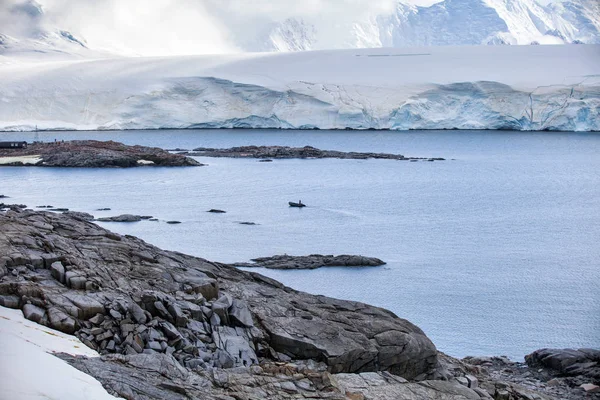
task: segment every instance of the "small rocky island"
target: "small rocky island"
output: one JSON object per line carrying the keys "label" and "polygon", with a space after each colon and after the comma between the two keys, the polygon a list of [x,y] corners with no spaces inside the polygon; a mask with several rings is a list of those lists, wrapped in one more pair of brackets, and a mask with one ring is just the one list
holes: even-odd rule
{"label": "small rocky island", "polygon": [[78,140],[71,141],[61,141],[45,143],[37,142],[22,148],[0,148],[0,166],[32,166],[55,167],[122,167],[120,168],[147,166],[200,166],[204,164],[184,155],[171,153],[159,148],[135,145],[131,146],[112,141]]}
{"label": "small rocky island", "polygon": [[266,257],[251,259],[252,263],[235,263],[234,266],[247,267],[261,267],[269,269],[314,269],[322,267],[331,267],[335,266],[344,267],[371,267],[383,265],[386,263],[378,258],[355,255],[328,255],[312,254],[314,255],[302,256],[278,255],[270,257]]}
{"label": "small rocky island", "polygon": [[178,154],[195,156],[214,157],[247,158],[256,158],[266,162],[270,159],[289,159],[298,158],[302,159],[313,158],[317,159],[326,158],[351,159],[379,159],[402,160],[418,160],[435,161],[444,160],[444,158],[416,157],[406,157],[400,154],[377,153],[367,152],[346,152],[330,150],[323,150],[310,146],[299,147],[277,146],[242,146],[224,149],[199,147],[190,152],[188,151],[179,151]]}
{"label": "small rocky island", "polygon": [[366,399],[510,400],[598,398],[600,352],[593,350],[540,350],[527,357],[528,365],[499,357],[455,359],[440,352],[420,328],[387,310],[360,303],[299,292],[265,276],[207,260],[157,248],[135,237],[111,232],[79,216],[14,207],[0,214],[0,306],[20,309],[27,319],[77,337],[86,345],[100,353],[101,357],[89,358],[64,354],[56,355],[76,368],[96,378],[110,394],[129,399],[161,399],[174,400],[196,398],[212,400],[253,399]]}

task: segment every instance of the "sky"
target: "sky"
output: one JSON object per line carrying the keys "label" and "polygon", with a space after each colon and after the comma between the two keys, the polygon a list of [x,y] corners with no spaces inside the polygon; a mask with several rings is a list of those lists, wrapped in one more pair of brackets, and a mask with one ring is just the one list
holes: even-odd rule
{"label": "sky", "polygon": [[[398,0],[172,0],[37,0],[44,10],[43,16],[33,16],[26,12],[11,13],[15,6],[33,0],[0,0],[0,32],[18,37],[42,31],[46,28],[57,28],[70,31],[77,37],[84,37],[90,47],[129,54],[133,52],[140,55],[210,54],[240,52],[239,43],[248,37],[259,37],[263,30],[290,17],[299,17],[318,28],[321,37],[330,39],[333,44],[341,42],[335,35],[343,31],[334,26],[350,26],[358,19],[392,12]],[[407,3],[423,6],[432,5],[440,0],[402,0]]]}

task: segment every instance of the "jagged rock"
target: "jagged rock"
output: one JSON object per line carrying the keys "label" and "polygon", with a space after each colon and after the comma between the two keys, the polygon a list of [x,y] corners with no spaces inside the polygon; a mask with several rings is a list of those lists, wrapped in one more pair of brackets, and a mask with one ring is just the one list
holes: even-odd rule
{"label": "jagged rock", "polygon": [[148,321],[147,320],[146,316],[143,310],[139,305],[132,301],[132,302],[129,303],[129,307],[128,310],[131,314],[135,321],[139,324],[144,324]]}
{"label": "jagged rock", "polygon": [[175,303],[170,303],[167,309],[174,321],[176,327],[184,327],[187,325],[188,319],[184,314],[180,306]]}
{"label": "jagged rock", "polygon": [[77,307],[77,317],[83,320],[86,320],[98,314],[104,313],[104,306],[97,300],[93,297],[74,293],[67,293],[63,295]]}
{"label": "jagged rock", "polygon": [[212,310],[214,314],[218,315],[220,320],[227,325],[229,324],[229,318],[228,309],[232,306],[233,302],[232,298],[227,294],[222,294],[217,300],[213,302],[212,306]]}
{"label": "jagged rock", "polygon": [[588,349],[539,349],[525,357],[527,364],[533,367],[543,367],[552,370],[559,376],[581,376],[589,378],[596,382],[600,382],[600,350]]}
{"label": "jagged rock", "polygon": [[237,299],[232,299],[232,304],[228,312],[231,319],[233,323],[246,327],[251,327],[254,325],[251,314],[247,306],[244,302]]}
{"label": "jagged rock", "polygon": [[55,329],[68,334],[72,334],[76,332],[77,326],[76,321],[70,316],[60,309],[56,307],[51,307],[47,310],[49,319],[50,326]]}
{"label": "jagged rock", "polygon": [[65,284],[65,269],[61,262],[59,261],[55,261],[57,262],[52,263],[50,267],[51,274],[55,279],[61,283]]}
{"label": "jagged rock", "polygon": [[[503,391],[515,399],[531,396],[527,390],[511,384],[502,387],[488,381],[482,369],[487,366],[450,365],[418,327],[386,310],[361,303],[315,296],[290,289],[267,277],[175,252],[164,251],[131,236],[114,234],[92,223],[57,214],[24,210],[0,215],[0,264],[17,274],[7,273],[0,282],[0,302],[17,307],[29,304],[40,309],[26,307],[29,316],[47,313],[40,321],[64,332],[75,333],[87,344],[104,354],[100,360],[70,360],[98,377],[112,393],[131,399],[150,398],[261,398],[286,399],[295,396],[340,399],[350,396],[370,398],[463,399],[486,397],[479,389],[503,396]],[[57,260],[65,269],[65,279],[72,287],[56,283],[48,270],[24,267],[32,261],[49,269]],[[85,292],[72,283],[78,278],[85,280]],[[53,226],[53,230],[37,228],[34,221]],[[459,384],[455,378],[463,377],[470,388]],[[197,369],[192,375],[184,368],[185,364]],[[399,377],[422,382],[406,382]],[[337,373],[352,373],[345,377]]]}

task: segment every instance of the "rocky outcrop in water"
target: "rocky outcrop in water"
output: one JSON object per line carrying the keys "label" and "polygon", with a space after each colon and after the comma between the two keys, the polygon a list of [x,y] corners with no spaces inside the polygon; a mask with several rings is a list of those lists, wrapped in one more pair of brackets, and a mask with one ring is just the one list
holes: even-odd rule
{"label": "rocky outcrop in water", "polygon": [[271,269],[314,269],[322,267],[338,266],[345,267],[371,267],[383,265],[386,263],[378,258],[355,255],[328,255],[312,254],[314,255],[302,256],[278,255],[270,257],[265,257],[252,259],[253,263],[235,263],[234,266],[255,267],[261,267]]}
{"label": "rocky outcrop in water", "polygon": [[180,154],[173,154],[159,148],[140,146],[130,146],[112,141],[76,140],[72,141],[44,143],[34,143],[23,149],[0,149],[0,160],[4,157],[14,158],[28,156],[38,156],[40,161],[32,162],[13,161],[9,164],[0,163],[0,165],[22,166],[27,165],[53,167],[127,167],[150,166],[199,166],[203,165],[195,160]]}
{"label": "rocky outcrop in water", "polygon": [[491,379],[484,366],[464,363],[437,352],[433,344],[418,327],[386,310],[364,304],[298,292],[264,276],[175,252],[161,250],[135,237],[113,233],[75,215],[56,214],[15,208],[0,214],[0,305],[21,309],[27,319],[77,336],[88,346],[99,351],[103,357],[91,359],[60,355],[75,367],[99,379],[109,392],[128,399],[294,399],[438,399],[442,400],[485,399],[547,399],[519,384]]}
{"label": "rocky outcrop in water", "polygon": [[267,159],[316,158],[360,159],[367,159],[371,158],[376,159],[407,160],[425,160],[430,161],[445,160],[441,158],[406,157],[400,154],[396,154],[365,152],[347,152],[328,150],[322,150],[309,146],[299,147],[277,146],[242,146],[225,149],[199,147],[190,152],[181,152],[180,154],[209,157],[251,158]]}

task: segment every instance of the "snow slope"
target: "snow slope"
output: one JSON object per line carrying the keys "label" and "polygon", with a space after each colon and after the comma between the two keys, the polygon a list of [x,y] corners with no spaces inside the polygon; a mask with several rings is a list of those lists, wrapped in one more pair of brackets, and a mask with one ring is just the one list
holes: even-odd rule
{"label": "snow slope", "polygon": [[1,379],[0,400],[34,400],[51,399],[112,400],[117,399],[108,394],[97,380],[72,367],[50,353],[55,352],[60,352],[91,357],[99,357],[98,353],[88,348],[76,338],[27,320],[23,316],[21,311],[0,307],[0,373]]}
{"label": "snow slope", "polygon": [[380,16],[379,20],[381,40],[384,45],[397,47],[423,45],[532,44],[558,44],[578,42],[591,44],[600,43],[600,3],[596,0],[577,0],[552,3],[546,7],[533,0],[446,0],[428,7],[418,7],[400,2],[391,16]]}
{"label": "snow slope", "polygon": [[[403,0],[398,0],[394,12],[375,15],[363,15],[350,24],[332,20],[326,25],[320,19],[303,21],[299,24],[292,18],[274,26],[269,34],[255,37],[245,35],[244,40],[235,44],[245,51],[284,51],[376,47],[394,47],[448,45],[515,44],[568,44],[573,43],[600,44],[600,0],[567,0],[543,5],[534,0],[445,0],[426,7],[420,7]],[[288,35],[280,35],[283,26]]]}
{"label": "snow slope", "polygon": [[0,130],[63,129],[135,129],[221,127],[354,129],[490,129],[600,131],[600,45],[573,45],[569,46],[488,46],[350,50],[210,56],[197,56],[154,58],[131,58],[0,65]]}

